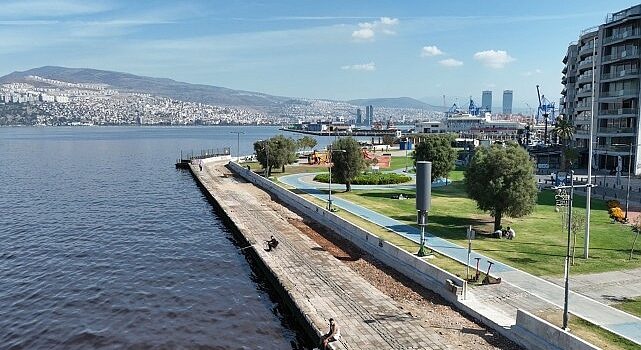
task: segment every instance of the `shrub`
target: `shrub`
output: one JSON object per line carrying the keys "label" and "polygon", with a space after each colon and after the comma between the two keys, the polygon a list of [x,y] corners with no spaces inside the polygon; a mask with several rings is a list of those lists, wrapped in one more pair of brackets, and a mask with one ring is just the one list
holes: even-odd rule
{"label": "shrub", "polygon": [[[412,179],[409,177],[401,174],[393,173],[364,173],[357,176],[352,182],[352,184],[359,185],[379,185],[398,184],[410,181]],[[329,183],[329,173],[322,173],[324,174],[319,174],[314,177],[314,181]],[[337,183],[333,177],[332,182]]]}
{"label": "shrub", "polygon": [[613,208],[620,208],[621,204],[618,200],[608,200],[606,203],[608,207],[608,208],[612,209]]}
{"label": "shrub", "polygon": [[624,213],[622,209],[618,207],[613,207],[615,208],[610,208],[608,212],[611,218],[619,222],[623,222],[624,220]]}

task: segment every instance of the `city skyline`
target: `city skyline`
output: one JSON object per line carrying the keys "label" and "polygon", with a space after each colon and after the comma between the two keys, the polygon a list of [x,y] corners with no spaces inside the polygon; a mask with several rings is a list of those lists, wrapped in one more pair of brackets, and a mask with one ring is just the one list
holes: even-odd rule
{"label": "city skyline", "polygon": [[213,3],[200,1],[176,3],[165,1],[130,4],[119,2],[60,0],[56,1],[11,1],[4,4],[0,19],[3,75],[13,71],[48,65],[105,69],[285,96],[343,100],[362,98],[409,96],[442,106],[444,94],[447,104],[465,105],[470,95],[479,104],[482,90],[493,90],[495,97],[494,106],[500,106],[503,90],[514,90],[514,108],[534,107],[538,104],[535,85],[539,84],[544,94],[554,102],[560,98],[562,61],[568,42],[575,40],[577,32],[602,21],[607,14],[634,5],[632,1],[583,1],[585,12],[577,12],[575,5],[548,1],[536,4],[489,2],[481,8],[473,8],[469,2],[426,4],[419,2],[373,4],[364,2],[337,3],[285,2],[272,3],[252,2]]}

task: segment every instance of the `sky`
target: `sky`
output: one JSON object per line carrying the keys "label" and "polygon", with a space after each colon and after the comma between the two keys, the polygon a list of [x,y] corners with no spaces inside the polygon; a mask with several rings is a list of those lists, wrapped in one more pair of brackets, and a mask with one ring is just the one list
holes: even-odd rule
{"label": "sky", "polygon": [[0,75],[47,65],[102,69],[293,97],[346,100],[360,98],[409,96],[439,105],[455,103],[466,105],[470,96],[480,104],[482,90],[493,90],[493,106],[500,108],[503,90],[514,90],[514,108],[537,108],[536,84],[540,85],[542,93],[557,103],[560,96],[562,60],[569,42],[576,40],[581,30],[602,23],[606,15],[637,4],[633,1],[614,0],[520,1],[497,0],[471,1],[359,1],[337,0],[248,1],[228,0],[223,1],[27,0],[1,0],[0,5]]}

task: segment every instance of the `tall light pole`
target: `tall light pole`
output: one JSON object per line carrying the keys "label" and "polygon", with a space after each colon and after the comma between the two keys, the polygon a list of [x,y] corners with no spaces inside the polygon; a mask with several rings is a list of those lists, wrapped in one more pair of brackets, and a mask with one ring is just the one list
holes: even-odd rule
{"label": "tall light pole", "polygon": [[579,185],[574,186],[574,171],[570,170],[570,185],[553,187],[553,189],[560,191],[570,188],[570,193],[567,204],[568,208],[567,223],[567,246],[564,269],[564,302],[563,325],[562,329],[567,330],[568,321],[569,299],[569,284],[570,262],[570,249],[571,239],[572,217],[572,208],[573,204],[574,188],[580,188],[585,187],[586,189],[595,186],[591,184]]}
{"label": "tall light pole", "polygon": [[262,144],[264,149],[266,153],[266,167],[264,176],[267,178],[269,178],[269,144],[267,140],[263,141],[262,140]]}
{"label": "tall light pole", "polygon": [[[591,109],[590,122],[589,139],[588,170],[588,184],[592,184],[592,174],[593,140],[594,125],[595,105],[595,77],[596,73],[595,69],[596,57],[596,35],[593,40],[592,72],[592,82]],[[591,201],[591,187],[586,187],[586,217],[584,241],[584,258],[589,259],[589,245],[590,223]]]}
{"label": "tall light pole", "polygon": [[328,204],[328,209],[331,213],[332,209],[331,189],[332,177],[332,168],[333,166],[332,153],[335,152],[345,153],[347,151],[341,149],[337,150],[333,150],[330,144],[330,147],[328,153],[330,162],[329,167],[329,183]]}
{"label": "tall light pole", "polygon": [[236,134],[237,136],[237,163],[240,163],[240,151],[239,144],[240,134],[245,134],[245,132],[241,131],[232,131],[231,134]]}
{"label": "tall light pole", "polygon": [[409,172],[408,171],[407,157],[408,153],[409,143],[409,139],[410,138],[406,137],[405,146],[405,173]]}

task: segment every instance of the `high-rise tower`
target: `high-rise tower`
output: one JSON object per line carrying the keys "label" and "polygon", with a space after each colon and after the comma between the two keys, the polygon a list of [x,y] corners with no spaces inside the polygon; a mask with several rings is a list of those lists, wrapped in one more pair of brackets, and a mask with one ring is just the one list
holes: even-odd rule
{"label": "high-rise tower", "polygon": [[503,93],[503,109],[502,113],[507,115],[512,114],[513,95],[513,91],[511,90],[504,90]]}
{"label": "high-rise tower", "polygon": [[492,91],[483,91],[482,94],[482,108],[489,112],[491,112],[492,106]]}

